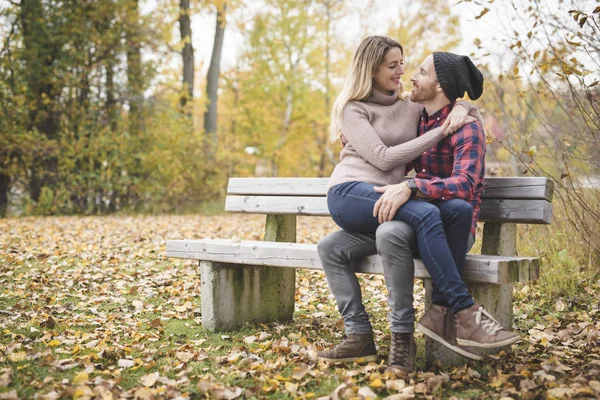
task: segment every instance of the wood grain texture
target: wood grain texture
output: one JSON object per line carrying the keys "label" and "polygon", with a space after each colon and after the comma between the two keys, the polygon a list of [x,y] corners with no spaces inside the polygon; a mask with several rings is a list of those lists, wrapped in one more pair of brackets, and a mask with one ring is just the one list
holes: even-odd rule
{"label": "wood grain texture", "polygon": [[[226,199],[225,210],[229,212],[264,214],[298,215],[315,216],[329,216],[326,197],[272,196],[228,196]],[[482,199],[479,222],[516,223],[547,224],[551,222],[552,212],[552,203],[545,200],[516,200],[494,199]]]}
{"label": "wood grain texture", "polygon": [[[177,240],[167,241],[167,257],[191,259],[234,264],[300,268],[322,270],[315,244],[251,241],[207,240]],[[512,257],[468,255],[462,274],[465,281],[500,284],[532,279],[531,269],[539,269],[539,259],[527,257]],[[356,272],[379,274],[383,274],[381,259],[377,254],[355,263]],[[415,277],[420,278],[430,278],[420,259],[415,259]]]}
{"label": "wood grain texture", "polygon": [[[327,191],[328,178],[229,178],[228,195],[286,196],[325,196]],[[553,182],[544,177],[490,177],[485,179],[485,188],[481,198],[508,199],[543,199],[551,201],[553,192]]]}

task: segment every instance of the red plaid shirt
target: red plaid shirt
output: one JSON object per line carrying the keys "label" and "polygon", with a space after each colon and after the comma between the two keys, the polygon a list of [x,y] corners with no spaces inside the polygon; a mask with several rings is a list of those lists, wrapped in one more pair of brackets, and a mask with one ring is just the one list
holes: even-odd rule
{"label": "red plaid shirt", "polygon": [[[480,197],[484,187],[484,174],[485,170],[484,159],[486,148],[486,143],[483,129],[479,122],[475,122],[466,125],[439,142],[432,148],[413,161],[412,165],[416,172],[415,182],[419,190],[432,198],[444,200],[459,198],[469,201],[473,207],[474,212],[471,233],[475,236],[481,201]],[[441,126],[456,103],[452,102],[429,117],[424,109],[419,127],[418,136],[436,127]]]}

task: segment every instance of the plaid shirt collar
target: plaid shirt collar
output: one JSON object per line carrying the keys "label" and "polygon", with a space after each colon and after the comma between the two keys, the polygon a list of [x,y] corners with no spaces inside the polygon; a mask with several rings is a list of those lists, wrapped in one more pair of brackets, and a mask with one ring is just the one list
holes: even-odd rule
{"label": "plaid shirt collar", "polygon": [[453,101],[440,109],[434,113],[430,117],[425,108],[423,108],[422,115],[422,121],[427,125],[430,130],[430,125],[435,124],[438,120],[441,125],[448,116],[454,107],[457,101]]}

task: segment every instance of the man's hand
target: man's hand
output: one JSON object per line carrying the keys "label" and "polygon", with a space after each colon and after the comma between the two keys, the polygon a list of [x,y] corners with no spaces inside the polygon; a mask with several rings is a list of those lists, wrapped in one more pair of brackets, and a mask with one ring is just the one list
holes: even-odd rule
{"label": "man's hand", "polygon": [[448,116],[444,122],[441,127],[445,137],[455,132],[468,123],[477,122],[477,119],[469,115],[467,109],[460,105],[456,105],[453,109]]}
{"label": "man's hand", "polygon": [[373,216],[378,218],[379,224],[393,219],[397,211],[411,196],[411,190],[405,182],[393,185],[388,185],[381,187],[374,187],[375,192],[384,193],[375,204],[373,212]]}

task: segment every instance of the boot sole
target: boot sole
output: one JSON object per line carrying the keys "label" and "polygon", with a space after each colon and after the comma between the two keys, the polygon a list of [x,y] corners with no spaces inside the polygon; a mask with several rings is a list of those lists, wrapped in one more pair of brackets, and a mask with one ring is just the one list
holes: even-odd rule
{"label": "boot sole", "polygon": [[420,324],[417,324],[417,329],[422,333],[453,351],[458,354],[464,357],[469,359],[478,361],[482,359],[482,357],[476,354],[469,352],[451,344],[441,337],[432,331]]}
{"label": "boot sole", "polygon": [[457,338],[457,343],[462,346],[466,346],[480,348],[491,349],[503,347],[514,344],[520,340],[520,337],[517,337],[505,339],[504,341],[491,343],[483,343],[462,339]]}
{"label": "boot sole", "polygon": [[334,364],[337,363],[362,363],[373,362],[377,361],[377,355],[371,355],[369,356],[358,357],[336,358],[328,358],[320,356],[317,356],[318,360],[322,360],[326,362]]}

